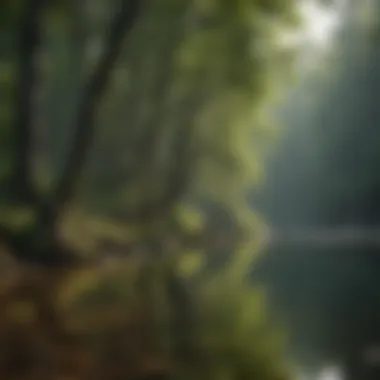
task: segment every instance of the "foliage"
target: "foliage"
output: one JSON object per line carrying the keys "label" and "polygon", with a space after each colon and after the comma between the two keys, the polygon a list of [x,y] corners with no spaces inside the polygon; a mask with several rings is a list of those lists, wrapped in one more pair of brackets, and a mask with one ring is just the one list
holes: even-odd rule
{"label": "foliage", "polygon": [[174,329],[176,316],[175,309],[169,307],[167,296],[162,282],[156,277],[140,286],[142,261],[137,257],[91,268],[78,269],[70,274],[13,266],[12,275],[7,283],[2,283],[0,336],[2,349],[6,349],[4,360],[0,366],[0,373],[5,378],[30,379],[35,378],[58,379],[61,375],[80,379],[127,378],[145,378],[151,376],[161,376],[165,378],[236,379],[256,378],[265,379],[288,379],[288,369],[283,357],[281,335],[272,329],[268,317],[265,313],[262,294],[246,285],[230,282],[222,277],[207,280],[200,285],[192,288],[193,295],[192,299],[197,305],[196,313],[189,316],[192,321],[191,332],[184,331],[180,334]]}
{"label": "foliage", "polygon": [[[9,14],[0,77],[6,82],[0,128],[2,134],[0,196],[6,215],[0,226],[0,237],[9,253],[19,260],[15,278],[4,286],[3,308],[11,312],[2,314],[2,347],[13,345],[2,368],[4,378],[54,378],[70,376],[80,379],[129,378],[238,379],[255,378],[279,380],[288,376],[277,351],[277,338],[267,334],[264,317],[260,318],[261,299],[244,281],[252,256],[261,243],[258,219],[250,213],[246,198],[247,192],[260,178],[259,150],[251,147],[266,140],[266,123],[263,108],[290,68],[292,52],[278,45],[278,33],[296,25],[295,0],[181,1],[168,0],[156,2],[94,0],[89,4],[72,1],[55,1],[48,4],[41,1],[6,2],[5,14]],[[211,277],[212,255],[227,250],[228,265]],[[215,205],[225,211],[229,231],[221,230],[212,211]],[[226,244],[215,248],[214,239],[225,232],[233,234]],[[25,297],[33,305],[12,305]]]}

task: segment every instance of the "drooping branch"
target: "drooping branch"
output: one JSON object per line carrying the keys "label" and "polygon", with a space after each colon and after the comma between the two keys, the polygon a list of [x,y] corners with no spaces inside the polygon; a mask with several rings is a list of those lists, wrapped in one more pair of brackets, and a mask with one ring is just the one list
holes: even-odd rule
{"label": "drooping branch", "polygon": [[97,108],[105,92],[114,64],[118,57],[125,37],[131,30],[134,25],[138,15],[140,0],[122,0],[121,7],[110,27],[110,31],[105,43],[105,50],[99,60],[98,64],[85,87],[79,107],[75,125],[75,134],[73,144],[68,156],[62,175],[53,194],[53,206],[54,212],[51,218],[53,223],[64,203],[71,199],[75,191],[83,170],[87,156],[88,149],[93,139],[95,123],[95,116]]}
{"label": "drooping branch", "polygon": [[18,51],[18,72],[17,78],[18,82],[16,91],[14,128],[15,144],[14,166],[12,174],[11,190],[17,201],[30,201],[35,194],[32,175],[33,133],[33,107],[34,91],[37,78],[38,68],[36,54],[40,43],[41,33],[40,17],[45,5],[45,0],[27,0],[24,8],[24,12],[21,21]]}

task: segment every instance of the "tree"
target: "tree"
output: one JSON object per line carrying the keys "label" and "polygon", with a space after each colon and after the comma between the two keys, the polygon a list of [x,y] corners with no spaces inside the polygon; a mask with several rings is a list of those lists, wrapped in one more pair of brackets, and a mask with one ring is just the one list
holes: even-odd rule
{"label": "tree", "polygon": [[[1,129],[4,139],[1,179],[2,216],[0,233],[7,251],[24,264],[44,267],[33,286],[37,296],[47,291],[52,307],[39,309],[47,324],[57,317],[53,309],[58,295],[52,284],[61,268],[67,264],[73,272],[78,259],[91,259],[98,248],[104,262],[110,250],[127,250],[138,262],[136,272],[127,276],[125,290],[130,296],[124,305],[131,317],[131,324],[123,327],[126,336],[133,336],[133,325],[142,335],[129,342],[141,348],[139,359],[151,355],[170,356],[174,369],[165,367],[163,376],[171,377],[171,370],[184,378],[251,377],[282,379],[287,372],[269,364],[271,349],[245,341],[231,342],[232,336],[205,339],[204,335],[223,308],[224,282],[243,295],[236,306],[233,294],[228,298],[226,319],[220,327],[242,324],[239,339],[261,333],[261,322],[247,321],[246,311],[241,316],[236,308],[244,305],[251,294],[244,285],[245,271],[258,241],[250,232],[258,223],[248,210],[245,199],[248,188],[254,185],[259,169],[257,153],[251,146],[267,132],[260,113],[262,102],[268,98],[268,87],[277,86],[292,57],[292,53],[278,46],[277,32],[292,27],[296,18],[295,1],[214,1],[183,1],[141,2],[136,0],[83,2],[69,1],[46,2],[26,0],[20,4],[6,1],[6,44],[2,68],[10,92],[4,94]],[[207,287],[200,279],[184,280],[176,271],[182,261],[195,256],[189,250],[201,250],[206,262],[208,252],[213,250],[214,230],[213,204],[225,209],[234,231],[240,231],[239,241],[232,243],[233,258],[223,270],[229,280],[216,278],[212,290],[221,300],[215,305],[206,305]],[[97,352],[103,371],[119,369],[132,358],[131,347],[122,346],[123,359],[107,368],[105,352]],[[193,210],[204,212],[205,226],[189,222]],[[26,289],[24,284],[13,291],[17,297]],[[204,305],[203,315],[197,315],[198,303]],[[108,377],[100,369],[95,376]],[[59,328],[53,323],[55,337]],[[131,370],[126,376],[138,376]],[[169,348],[162,344],[169,338]]]}

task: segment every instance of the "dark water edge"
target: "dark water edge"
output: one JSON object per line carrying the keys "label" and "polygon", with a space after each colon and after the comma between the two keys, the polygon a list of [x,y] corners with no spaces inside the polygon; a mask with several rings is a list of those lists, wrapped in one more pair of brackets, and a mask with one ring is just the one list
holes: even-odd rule
{"label": "dark water edge", "polygon": [[368,359],[369,352],[380,345],[380,281],[378,277],[378,268],[380,268],[380,249],[372,244],[330,248],[322,245],[312,247],[301,242],[290,246],[283,244],[273,244],[264,250],[252,273],[252,277],[255,281],[266,284],[271,311],[281,320],[284,321],[290,331],[289,350],[300,366],[315,371],[327,363],[341,363],[343,369],[346,373],[345,380],[365,380],[380,379],[380,357]]}

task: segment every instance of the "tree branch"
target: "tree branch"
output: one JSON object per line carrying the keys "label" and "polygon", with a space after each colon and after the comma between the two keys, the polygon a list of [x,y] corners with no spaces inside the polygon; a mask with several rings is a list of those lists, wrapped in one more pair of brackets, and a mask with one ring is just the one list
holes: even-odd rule
{"label": "tree branch", "polygon": [[111,71],[121,49],[124,38],[131,30],[137,18],[139,9],[140,0],[122,0],[120,10],[112,24],[111,29],[105,44],[106,48],[86,86],[84,92],[79,108],[75,126],[76,134],[74,137],[74,141],[61,177],[53,194],[53,201],[54,215],[51,215],[52,222],[54,222],[61,208],[73,195],[80,179],[87,156],[88,148],[92,141],[94,133],[94,122],[96,110],[103,96],[110,77]]}
{"label": "tree branch", "polygon": [[35,57],[36,51],[40,43],[40,16],[43,10],[45,4],[44,0],[27,0],[21,22],[19,46],[18,49],[18,85],[15,102],[16,107],[14,127],[15,137],[15,151],[13,177],[11,181],[11,190],[13,195],[16,195],[17,201],[30,201],[35,195],[33,183],[31,164],[32,160],[33,146],[32,142],[33,136],[33,92],[37,76],[38,69]]}

